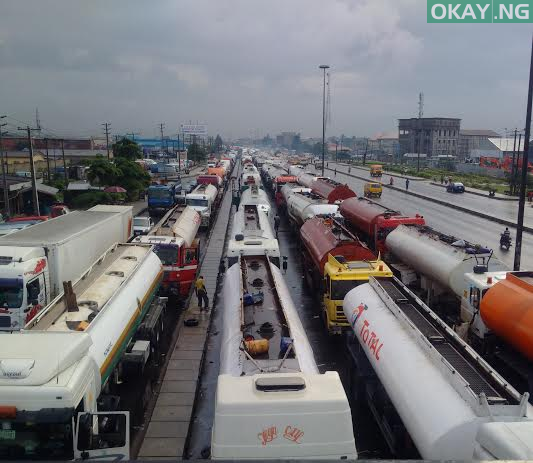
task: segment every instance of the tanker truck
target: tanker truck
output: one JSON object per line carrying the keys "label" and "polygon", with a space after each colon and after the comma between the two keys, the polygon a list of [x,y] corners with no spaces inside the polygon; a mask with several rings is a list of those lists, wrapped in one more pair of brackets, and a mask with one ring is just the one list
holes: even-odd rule
{"label": "tanker truck", "polygon": [[335,181],[329,178],[320,178],[313,182],[311,187],[313,192],[321,197],[331,204],[339,203],[346,199],[356,197],[356,194],[346,185]]}
{"label": "tanker truck", "polygon": [[427,227],[414,227],[400,226],[386,237],[386,244],[396,258],[400,259],[401,264],[392,266],[403,276],[402,281],[423,292],[428,304],[471,345],[483,355],[485,359],[504,374],[519,391],[528,391],[533,398],[533,286],[530,272],[509,272],[507,266],[493,257],[491,250],[437,232]]}
{"label": "tanker truck", "polygon": [[531,460],[533,456],[533,408],[528,402],[528,393],[521,395],[412,292],[396,278],[370,278],[369,282],[349,291],[344,300],[344,312],[354,331],[347,339],[350,362],[350,395],[357,407],[367,403],[392,453],[399,458],[421,458],[427,460]]}
{"label": "tanker truck", "polygon": [[333,216],[337,214],[338,210],[338,205],[334,204],[329,204],[319,196],[311,192],[300,191],[292,191],[287,200],[287,213],[292,226],[298,229],[302,226],[305,221],[317,215],[329,215]]}
{"label": "tanker truck", "polygon": [[116,388],[122,383],[138,386],[148,362],[157,354],[163,328],[164,302],[155,296],[163,275],[161,263],[150,246],[136,244],[122,244],[95,265],[99,268],[72,286],[68,284],[65,294],[56,298],[43,312],[36,316],[25,330],[7,335],[0,351],[0,458],[32,460],[113,459],[129,460],[130,411],[117,411]]}
{"label": "tanker truck", "polygon": [[211,184],[200,184],[190,193],[186,195],[186,205],[190,207],[200,214],[201,220],[201,228],[210,228],[212,214],[216,207],[219,201],[219,193],[221,194],[222,188],[218,189]]}
{"label": "tanker truck", "polygon": [[196,279],[198,265],[200,258],[200,239],[196,238],[201,222],[200,214],[188,206],[177,205],[162,218],[148,235],[136,237],[132,242],[150,244],[155,246],[154,251],[163,264],[164,276],[160,291],[162,295],[187,297],[192,284]]}
{"label": "tanker truck", "polygon": [[21,329],[57,296],[62,293],[64,281],[75,280],[100,256],[116,243],[128,241],[132,235],[132,206],[109,206],[101,205],[86,211],[77,211],[40,223],[11,235],[0,238],[0,312],[0,331],[12,331]]}
{"label": "tanker truck", "polygon": [[343,300],[347,292],[355,287],[368,281],[369,276],[392,276],[392,272],[382,260],[377,258],[371,250],[337,220],[330,217],[315,216],[304,223],[300,229],[300,236],[303,247],[302,260],[305,278],[309,288],[315,288],[320,296],[321,306],[321,316],[329,334],[341,334],[344,329],[350,326],[343,312]]}
{"label": "tanker truck", "polygon": [[281,272],[265,255],[259,253],[243,257],[226,271],[222,293],[223,324],[220,352],[220,370],[218,378],[212,436],[211,455],[213,459],[296,459],[353,460],[357,458],[351,413],[346,395],[337,372],[331,371],[320,374],[311,347],[288,288]]}
{"label": "tanker truck", "polygon": [[374,250],[383,254],[387,254],[388,250],[385,245],[385,239],[390,232],[400,225],[425,225],[425,221],[423,217],[417,214],[413,217],[405,216],[399,212],[390,209],[380,204],[363,197],[344,199],[339,208],[340,214],[344,217],[346,225],[357,234],[361,234],[369,246]]}

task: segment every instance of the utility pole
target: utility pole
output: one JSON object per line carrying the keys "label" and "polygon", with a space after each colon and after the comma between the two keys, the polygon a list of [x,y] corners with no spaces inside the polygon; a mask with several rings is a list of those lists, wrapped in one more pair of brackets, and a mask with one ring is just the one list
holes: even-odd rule
{"label": "utility pole", "polygon": [[335,161],[337,164],[338,160],[338,144],[336,140],[335,145]]}
{"label": "utility pole", "polygon": [[515,129],[514,132],[514,139],[513,146],[512,161],[510,177],[510,194],[513,195],[515,194],[515,165],[516,147],[517,133],[517,129]]}
{"label": "utility pole", "polygon": [[110,126],[110,124],[106,122],[106,123],[101,124],[104,128],[106,137],[106,141],[107,157],[109,161],[110,159],[110,155],[109,138],[110,130],[109,132]]}
{"label": "utility pole", "polygon": [[64,139],[62,139],[60,140],[61,144],[62,155],[64,170],[64,178],[66,185],[68,185],[69,179],[67,167],[66,162],[64,147]]}
{"label": "utility pole", "polygon": [[419,134],[418,141],[418,146],[417,167],[417,172],[421,171],[420,170],[420,156],[421,152],[422,134],[422,121],[421,121],[423,114],[423,99],[424,97],[422,91],[419,95],[419,104],[418,125],[418,130]]}
{"label": "utility pole", "polygon": [[514,263],[514,270],[519,272],[521,264],[521,257],[522,241],[523,227],[527,181],[529,158],[530,131],[531,127],[532,104],[533,90],[533,38],[532,36],[529,81],[525,129],[524,142],[524,149],[522,163],[521,179],[518,216]]}
{"label": "utility pole", "polygon": [[369,143],[369,138],[367,138],[366,141],[365,150],[363,156],[363,165],[366,165],[366,159]]}
{"label": "utility pole", "polygon": [[25,127],[19,127],[18,130],[25,130],[27,133],[29,150],[31,178],[33,198],[33,210],[35,215],[40,216],[40,209],[38,199],[38,195],[36,183],[36,178],[34,162],[34,158],[32,138],[31,134],[32,130],[37,131],[41,129],[33,129],[29,126]]}
{"label": "utility pole", "polygon": [[[2,123],[0,126],[0,158],[2,165],[3,190],[4,202],[4,207],[6,215],[10,216],[9,192],[6,175],[6,169],[4,155],[3,145],[2,141],[3,133],[1,128],[8,124]],[[3,119],[7,116],[3,115],[5,116],[0,116],[0,119]]]}
{"label": "utility pole", "polygon": [[47,173],[48,181],[50,184],[51,180],[51,175],[50,166],[49,155],[48,138],[45,138],[45,145],[46,155],[47,169]]}
{"label": "utility pole", "polygon": [[328,69],[331,67],[328,65],[320,65],[319,68],[323,70],[323,100],[322,123],[323,121],[322,128],[322,176],[324,176],[325,158],[325,127],[326,123],[325,104],[325,87],[326,73],[326,69]]}
{"label": "utility pole", "polygon": [[164,123],[160,123],[159,125],[160,129],[161,139],[161,151],[163,152],[164,135],[164,131],[165,125]]}
{"label": "utility pole", "polygon": [[513,179],[514,187],[514,194],[516,195],[518,192],[518,178],[517,180],[518,172],[518,167],[520,156],[520,148],[522,141],[522,135],[523,134],[519,133],[517,151],[516,162],[514,168],[514,181]]}

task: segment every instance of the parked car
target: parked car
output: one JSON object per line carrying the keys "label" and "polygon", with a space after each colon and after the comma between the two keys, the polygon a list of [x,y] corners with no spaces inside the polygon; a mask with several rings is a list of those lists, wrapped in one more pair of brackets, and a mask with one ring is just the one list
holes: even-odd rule
{"label": "parked car", "polygon": [[147,235],[150,231],[154,224],[151,217],[138,216],[139,217],[134,217],[133,222],[133,228],[134,236]]}
{"label": "parked car", "polygon": [[447,192],[456,193],[463,193],[465,192],[465,188],[463,184],[460,182],[452,182],[448,184],[446,188]]}

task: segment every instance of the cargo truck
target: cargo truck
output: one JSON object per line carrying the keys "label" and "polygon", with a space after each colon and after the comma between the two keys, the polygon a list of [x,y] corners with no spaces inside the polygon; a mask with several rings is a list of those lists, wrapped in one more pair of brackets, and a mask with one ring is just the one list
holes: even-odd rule
{"label": "cargo truck", "polygon": [[[95,269],[84,280],[80,280],[64,295],[58,297],[22,331],[6,335],[0,354],[0,458],[10,460],[128,460],[130,441],[130,411],[121,411],[115,392],[119,384],[131,382],[132,388],[139,384],[150,361],[158,357],[163,328],[164,300],[155,297],[162,277],[161,263],[150,246],[135,244],[120,245],[95,265]],[[139,388],[141,402],[143,389]]]}
{"label": "cargo truck", "polygon": [[161,211],[166,211],[175,206],[178,200],[178,197],[181,192],[181,183],[170,182],[166,184],[158,184],[150,185],[148,189],[148,209],[151,214]]}
{"label": "cargo truck", "polygon": [[0,330],[7,331],[20,330],[56,297],[63,292],[63,282],[75,280],[109,248],[119,242],[127,242],[132,236],[132,206],[105,206],[101,205],[87,211],[77,211],[43,222],[0,239]]}

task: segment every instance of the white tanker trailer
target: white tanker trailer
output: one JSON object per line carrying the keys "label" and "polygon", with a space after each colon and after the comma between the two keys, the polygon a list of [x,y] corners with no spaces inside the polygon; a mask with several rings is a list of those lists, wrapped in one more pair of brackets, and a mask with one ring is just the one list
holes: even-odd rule
{"label": "white tanker trailer", "polygon": [[[508,267],[500,261],[492,256],[491,250],[435,231],[429,227],[401,225],[388,234],[385,241],[387,249],[404,264],[412,269],[420,276],[422,290],[428,290],[429,302],[435,296],[451,291],[456,297],[462,298],[465,287],[465,274],[477,272],[484,273],[488,271],[508,271]],[[407,270],[401,266],[396,266],[402,271]],[[405,284],[409,281],[402,278]]]}
{"label": "white tanker trailer", "polygon": [[257,185],[251,185],[249,188],[242,192],[239,203],[239,207],[251,205],[257,206],[257,209],[262,211],[268,215],[271,209],[271,205],[266,192]]}
{"label": "white tanker trailer", "polygon": [[387,249],[403,263],[390,265],[401,275],[402,282],[424,293],[426,303],[434,310],[491,364],[504,375],[518,391],[528,391],[533,402],[533,305],[533,282],[531,272],[516,272],[512,274],[505,264],[493,257],[491,250],[436,232],[428,227],[403,225],[390,232],[385,241]]}
{"label": "white tanker trailer", "polygon": [[298,228],[302,226],[305,221],[318,215],[337,215],[339,205],[333,204],[329,204],[316,194],[309,192],[294,192],[287,198],[287,212],[291,223]]}
{"label": "white tanker trailer", "polygon": [[33,460],[38,459],[56,460],[121,458],[129,460],[129,411],[103,411],[98,404],[113,403],[104,399],[110,383],[115,382],[121,372],[131,372],[138,379],[151,355],[158,347],[157,343],[162,333],[164,304],[155,297],[162,278],[161,262],[149,246],[137,244],[120,245],[96,264],[86,278],[78,281],[73,288],[67,284],[65,295],[57,298],[40,314],[34,319],[27,330],[4,336],[0,356],[0,458]]}
{"label": "white tanker trailer", "polygon": [[[533,456],[533,408],[528,403],[528,393],[521,396],[427,306],[395,278],[370,278],[370,282],[351,290],[344,299],[344,312],[354,332],[348,345],[353,367],[351,372],[356,400],[367,400],[393,454],[403,457],[411,457],[406,449],[410,437],[421,457],[428,460],[531,460]],[[391,402],[396,413],[391,412]]]}
{"label": "white tanker trailer", "polygon": [[338,372],[319,373],[312,350],[280,270],[261,255],[243,257],[226,272],[223,289],[223,330],[220,351],[220,363],[212,437],[211,454],[213,459],[353,459],[357,457],[350,409]]}

